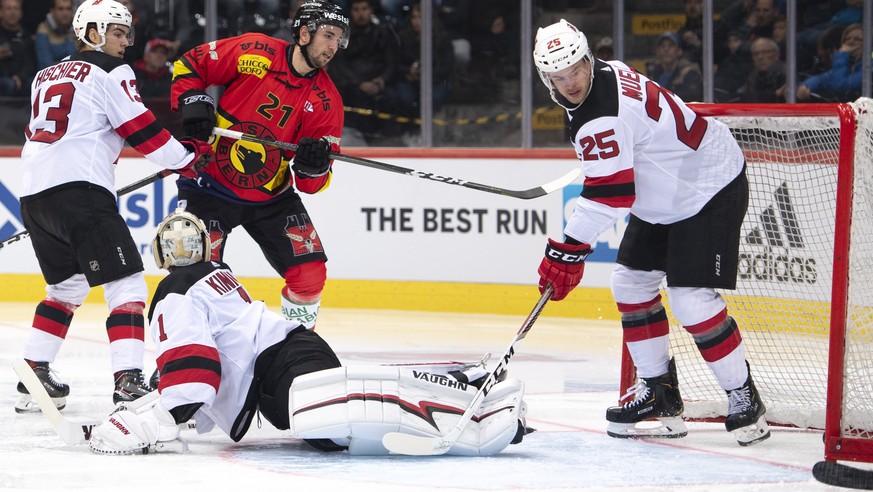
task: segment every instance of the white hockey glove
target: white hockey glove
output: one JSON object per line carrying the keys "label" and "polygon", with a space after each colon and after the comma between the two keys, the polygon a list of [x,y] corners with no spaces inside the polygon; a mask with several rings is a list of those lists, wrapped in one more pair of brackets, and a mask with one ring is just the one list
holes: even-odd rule
{"label": "white hockey glove", "polygon": [[115,411],[103,422],[94,428],[89,443],[89,448],[95,453],[116,455],[145,454],[156,452],[188,452],[187,443],[179,437],[180,429],[174,418],[159,402],[157,398],[152,403],[144,407],[136,408],[135,401],[131,403],[131,409],[123,403],[119,404]]}

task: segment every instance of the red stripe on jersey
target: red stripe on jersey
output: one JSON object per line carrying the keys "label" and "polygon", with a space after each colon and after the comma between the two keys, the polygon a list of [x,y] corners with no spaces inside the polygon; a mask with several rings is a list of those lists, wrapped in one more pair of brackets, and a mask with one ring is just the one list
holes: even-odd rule
{"label": "red stripe on jersey", "polygon": [[616,185],[632,183],[634,182],[634,172],[632,167],[615,173],[611,175],[606,176],[590,177],[586,176],[583,186],[597,186]]}
{"label": "red stripe on jersey", "polygon": [[[160,386],[161,390],[174,385],[189,383],[202,383],[212,385],[218,391],[220,380],[220,360],[217,348],[198,344],[190,344],[166,350],[157,359],[157,364],[160,375]],[[214,370],[204,367],[203,361],[208,361],[207,366],[211,364],[218,370]],[[170,371],[167,367],[168,363],[175,368]],[[186,359],[192,362],[186,365]]]}
{"label": "red stripe on jersey", "polygon": [[617,306],[620,313],[629,313],[642,311],[646,311],[657,304],[661,302],[661,297],[659,293],[655,298],[649,301],[642,303],[637,304],[623,303],[618,302]]}
{"label": "red stripe on jersey", "polygon": [[583,186],[582,197],[601,204],[614,208],[629,208],[635,202],[635,195],[634,172],[632,168],[623,170],[608,176],[590,177],[586,177]]}
{"label": "red stripe on jersey", "polygon": [[[157,123],[154,115],[150,110],[143,113],[119,126],[116,131],[120,136],[126,140],[137,140],[129,138],[139,132],[146,130],[149,126]],[[164,128],[160,128],[155,134],[147,138],[143,141],[134,145],[135,149],[145,155],[151,154],[167,143],[172,137],[169,131]]]}
{"label": "red stripe on jersey", "polygon": [[723,324],[727,318],[727,313],[726,308],[716,315],[709,319],[697,324],[685,326],[684,328],[693,335],[699,335],[707,332]]}

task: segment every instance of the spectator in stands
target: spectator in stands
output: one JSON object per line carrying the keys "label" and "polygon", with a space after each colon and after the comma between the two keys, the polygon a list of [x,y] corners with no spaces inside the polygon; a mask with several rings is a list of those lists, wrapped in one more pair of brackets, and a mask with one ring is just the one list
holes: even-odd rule
{"label": "spectator in stands", "polygon": [[29,96],[31,80],[35,72],[35,53],[33,40],[30,34],[24,30],[21,24],[22,13],[21,0],[0,0],[0,96],[15,97]]}
{"label": "spectator in stands", "polygon": [[517,80],[519,76],[520,53],[518,23],[506,2],[487,2],[483,0],[476,4],[477,11],[482,8],[481,14],[474,16],[472,26],[473,30],[471,37],[472,56],[468,71],[474,85],[480,89],[479,101],[503,101],[504,95],[501,90],[503,83],[509,80]]}
{"label": "spectator in stands", "polygon": [[[420,56],[422,16],[420,2],[416,1],[411,7],[407,27],[400,31],[400,48],[396,75],[385,93],[385,110],[390,113],[411,117],[418,117],[420,113],[420,102],[421,92],[420,79],[421,73]],[[438,109],[446,101],[450,88],[454,59],[454,53],[450,39],[446,36],[438,17],[433,20],[433,70],[431,95],[434,109]]]}
{"label": "spectator in stands", "polygon": [[809,69],[820,38],[826,29],[834,27],[844,28],[852,24],[862,22],[863,0],[838,0],[840,1],[816,2],[818,6],[810,6],[809,10],[814,15],[805,15],[804,19],[812,24],[797,33],[798,60],[798,71],[805,71]]}
{"label": "spectator in stands", "polygon": [[648,77],[666,89],[670,90],[685,101],[702,101],[702,73],[698,65],[682,57],[682,50],[679,36],[674,32],[668,31],[658,36],[654,61],[647,63],[647,73]]}
{"label": "spectator in stands", "polygon": [[780,60],[779,48],[776,42],[769,38],[759,38],[752,43],[751,49],[753,69],[749,74],[745,84],[738,92],[740,102],[759,103],[775,103],[784,101],[783,92],[786,79],[785,65]]}
{"label": "spectator in stands", "polygon": [[329,74],[340,92],[345,106],[353,108],[352,112],[346,114],[345,122],[347,126],[360,132],[369,137],[377,136],[380,120],[355,110],[379,111],[379,103],[396,70],[399,41],[396,34],[387,25],[374,23],[373,8],[369,0],[350,0],[350,38],[356,40],[345,49],[338,51],[328,67]]}
{"label": "spectator in stands", "polygon": [[737,98],[737,92],[744,84],[748,75],[752,69],[752,61],[749,52],[741,49],[743,33],[733,30],[728,37],[727,46],[729,54],[717,65],[714,77],[714,94],[716,102],[734,102]]}
{"label": "spectator in stands", "polygon": [[135,62],[133,68],[137,80],[138,92],[142,98],[168,98],[172,81],[172,75],[168,61],[173,49],[171,43],[167,40],[156,38],[145,43],[144,58]]}
{"label": "spectator in stands", "polygon": [[776,17],[773,24],[773,30],[772,39],[778,44],[780,51],[780,60],[785,61],[786,51],[787,32],[788,30],[787,19],[782,15]]}
{"label": "spectator in stands", "polygon": [[749,17],[753,12],[755,5],[755,0],[736,0],[721,12],[720,23],[730,32],[737,30],[742,30]]}
{"label": "spectator in stands", "polygon": [[806,101],[811,99],[823,101],[842,102],[852,100],[860,96],[862,81],[862,51],[863,29],[861,24],[852,24],[843,30],[841,47],[833,56],[833,66],[829,71],[813,76],[803,81],[798,87],[796,95],[798,101]]}
{"label": "spectator in stands", "polygon": [[[50,10],[52,4],[52,0],[29,0],[22,3],[22,17],[21,24],[25,31],[31,33],[36,32],[39,24],[43,22]],[[76,0],[75,5],[79,5],[81,2]]]}
{"label": "spectator in stands", "polygon": [[465,71],[472,57],[471,36],[473,30],[471,26],[472,12],[472,0],[437,0],[435,7],[435,13],[440,18],[453,45],[455,56],[455,65],[460,71]]}
{"label": "spectator in stands", "polygon": [[[145,24],[150,31],[148,38],[140,38],[138,33],[134,47],[137,55],[136,59],[140,59],[143,54],[144,43],[147,39],[158,38],[164,39],[171,43],[172,53],[181,53],[203,42],[200,39],[192,39],[195,23],[191,22],[191,6],[189,0],[133,0],[140,18],[139,24]],[[126,5],[131,1],[121,2]],[[223,3],[219,0],[219,4]]]}
{"label": "spectator in stands", "polygon": [[125,52],[124,59],[128,64],[132,65],[144,57],[144,51],[147,41],[155,37],[152,24],[149,22],[147,17],[141,14],[137,4],[132,0],[115,0],[124,5],[131,14],[132,18],[131,30],[134,36],[134,44],[126,48]]}
{"label": "spectator in stands", "polygon": [[[803,80],[811,76],[829,71],[832,67],[834,54],[839,50],[842,45],[842,39],[844,28],[837,26],[832,26],[825,30],[820,37],[817,43],[817,55],[812,59],[812,64],[808,70],[799,73],[802,75],[798,80]],[[798,67],[802,64],[798,60]]]}
{"label": "spectator in stands", "polygon": [[612,37],[607,36],[600,39],[595,45],[593,52],[594,56],[599,59],[604,60],[614,60],[614,43]]}
{"label": "spectator in stands", "polygon": [[762,37],[772,39],[773,33],[773,26],[776,19],[780,14],[779,9],[775,0],[755,0],[754,7],[746,19],[745,23],[739,28],[745,32],[745,42],[749,44]]}
{"label": "spectator in stands", "polygon": [[39,25],[34,39],[36,58],[36,70],[42,69],[76,52],[75,37],[72,29],[73,7],[73,0],[53,0],[51,8],[44,21]]}
{"label": "spectator in stands", "polygon": [[684,0],[684,7],[686,20],[684,24],[677,32],[680,39],[680,45],[683,51],[683,57],[699,65],[702,63],[703,15],[703,0]]}
{"label": "spectator in stands", "polygon": [[256,31],[260,32],[258,27],[264,25],[268,19],[275,19],[279,14],[279,0],[219,0],[219,4],[223,8],[229,24],[230,35],[236,35]]}
{"label": "spectator in stands", "polygon": [[[288,11],[285,19],[281,23],[280,27],[271,35],[273,37],[294,43],[294,34],[292,28],[292,24],[294,17],[300,6],[305,0],[291,0],[288,5]],[[332,2],[339,6],[341,5],[337,2]]]}

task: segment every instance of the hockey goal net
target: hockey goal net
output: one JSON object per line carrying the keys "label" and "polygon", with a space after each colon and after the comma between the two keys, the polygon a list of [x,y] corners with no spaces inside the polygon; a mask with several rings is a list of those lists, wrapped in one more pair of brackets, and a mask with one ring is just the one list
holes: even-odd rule
{"label": "hockey goal net", "polygon": [[[848,104],[741,105],[695,105],[696,112],[726,122],[746,155],[751,198],[741,235],[738,289],[722,292],[742,334],[756,384],[767,407],[767,419],[773,423],[826,430],[827,451],[842,454],[831,459],[873,461],[873,101],[864,99]],[[676,359],[682,395],[686,403],[686,417],[697,419],[718,419],[726,414],[727,400],[698,351],[690,335],[671,317],[671,351]],[[628,388],[635,380],[633,365],[626,351],[622,366],[622,390]]]}

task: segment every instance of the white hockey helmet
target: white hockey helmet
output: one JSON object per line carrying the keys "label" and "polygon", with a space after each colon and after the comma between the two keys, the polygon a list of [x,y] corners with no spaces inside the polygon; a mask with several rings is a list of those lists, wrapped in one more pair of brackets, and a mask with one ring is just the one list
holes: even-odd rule
{"label": "white hockey helmet", "polygon": [[[128,37],[131,46],[133,43],[132,15],[124,5],[114,0],[87,0],[79,6],[74,15],[72,23],[76,37],[87,45],[95,49],[102,47],[105,43],[105,34],[110,24],[117,24],[127,26],[130,30]],[[88,25],[94,23],[98,33],[101,37],[101,42],[96,45],[91,43],[87,38]]]}
{"label": "white hockey helmet", "polygon": [[583,59],[587,59],[591,65],[591,76],[593,80],[593,72],[594,58],[586,37],[583,33],[565,19],[562,19],[558,22],[537,30],[533,53],[533,57],[539,76],[548,89],[553,100],[558,104],[568,109],[576,109],[568,107],[568,102],[562,97],[556,97],[555,91],[548,74],[568,68]]}
{"label": "white hockey helmet", "polygon": [[182,209],[176,209],[159,224],[156,234],[150,245],[158,268],[181,267],[209,261],[211,246],[210,235],[203,221],[193,214]]}

